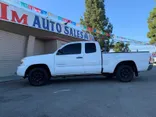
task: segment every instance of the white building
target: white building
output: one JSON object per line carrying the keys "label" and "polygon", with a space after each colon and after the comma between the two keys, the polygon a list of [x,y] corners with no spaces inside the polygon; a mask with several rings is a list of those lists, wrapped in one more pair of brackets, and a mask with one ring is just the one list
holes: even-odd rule
{"label": "white building", "polygon": [[16,71],[17,67],[20,63],[20,60],[25,57],[28,56],[43,54],[51,53],[53,52],[62,45],[68,42],[75,41],[90,40],[94,40],[93,36],[85,32],[71,28],[71,27],[61,24],[50,19],[26,10],[0,0],[0,77],[7,76],[13,76]]}

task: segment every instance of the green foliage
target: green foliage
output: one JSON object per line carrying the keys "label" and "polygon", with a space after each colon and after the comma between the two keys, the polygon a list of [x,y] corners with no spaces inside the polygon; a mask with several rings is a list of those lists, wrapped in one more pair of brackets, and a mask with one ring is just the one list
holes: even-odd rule
{"label": "green foliage", "polygon": [[114,47],[113,50],[116,52],[121,52],[124,46],[124,43],[118,42],[117,42]]}
{"label": "green foliage", "polygon": [[99,40],[98,41],[101,47],[102,51],[107,52],[109,52],[110,49],[114,47],[114,40],[101,40],[103,39]]}
{"label": "green foliage", "polygon": [[151,44],[155,44],[156,42],[156,8],[154,8],[150,13],[150,15],[148,19],[148,24],[149,32],[147,33],[147,37],[150,38],[150,42]]}
{"label": "green foliage", "polygon": [[[82,25],[96,29],[100,31],[103,31],[111,34],[113,29],[113,27],[111,23],[109,22],[109,18],[106,17],[105,10],[104,0],[85,0],[86,10],[84,14],[84,18],[81,17],[80,21]],[[92,33],[95,37],[95,40],[99,41],[102,48],[103,46],[102,42],[103,44],[102,38],[106,40],[110,39],[111,37],[104,36],[100,34],[91,32],[91,35]]]}
{"label": "green foliage", "polygon": [[116,52],[129,52],[130,51],[129,46],[131,44],[125,44],[122,42],[117,42],[114,46],[113,50]]}

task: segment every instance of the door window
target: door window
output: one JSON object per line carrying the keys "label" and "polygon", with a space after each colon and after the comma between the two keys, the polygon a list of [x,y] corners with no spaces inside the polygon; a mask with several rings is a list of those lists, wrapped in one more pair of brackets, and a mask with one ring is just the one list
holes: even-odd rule
{"label": "door window", "polygon": [[86,43],[85,46],[85,53],[95,53],[96,51],[96,47],[95,43]]}
{"label": "door window", "polygon": [[57,55],[66,55],[77,54],[81,54],[81,43],[77,43],[75,44],[71,44],[64,47],[60,50],[58,51]]}

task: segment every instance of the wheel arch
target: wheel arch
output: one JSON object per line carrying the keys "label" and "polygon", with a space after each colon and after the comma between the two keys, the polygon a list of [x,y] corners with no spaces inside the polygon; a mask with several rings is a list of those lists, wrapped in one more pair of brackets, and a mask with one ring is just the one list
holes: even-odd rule
{"label": "wheel arch", "polygon": [[44,64],[35,64],[30,66],[29,66],[26,71],[25,74],[24,78],[25,78],[29,75],[28,74],[30,71],[31,70],[34,68],[38,68],[37,67],[43,68],[47,70],[49,76],[51,77],[52,76],[49,68],[48,65]]}
{"label": "wheel arch", "polygon": [[117,65],[114,70],[114,74],[115,74],[119,66],[123,65],[127,65],[132,67],[133,71],[135,72],[135,76],[138,76],[138,70],[135,62],[131,60],[127,60],[129,61],[123,61],[117,64]]}

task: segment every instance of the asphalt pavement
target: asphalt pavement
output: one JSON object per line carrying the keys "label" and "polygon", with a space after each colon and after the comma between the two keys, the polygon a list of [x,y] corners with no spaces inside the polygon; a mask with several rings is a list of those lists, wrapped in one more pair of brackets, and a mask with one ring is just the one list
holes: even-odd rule
{"label": "asphalt pavement", "polygon": [[141,73],[140,76],[131,82],[127,83],[122,83],[115,79],[107,79],[99,77],[92,77],[63,79],[55,80],[51,80],[47,85],[40,87],[36,87],[30,86],[27,80],[20,80],[0,83],[0,117],[156,117],[156,66],[152,71]]}

